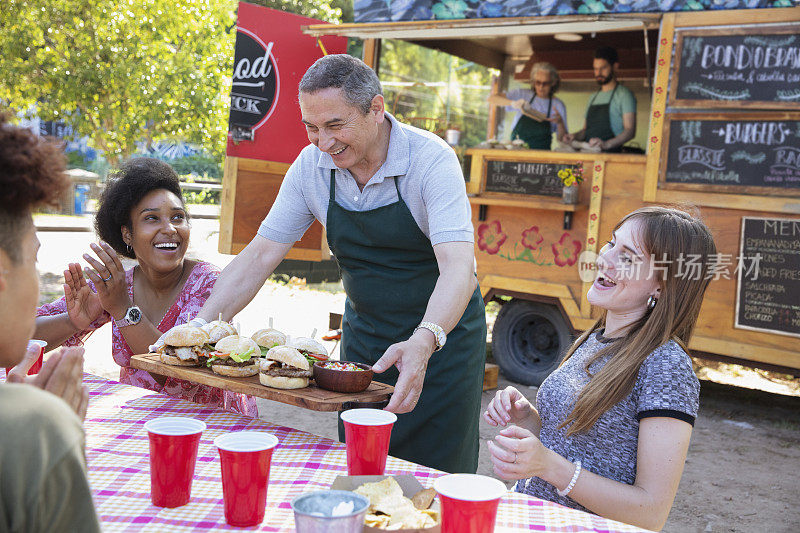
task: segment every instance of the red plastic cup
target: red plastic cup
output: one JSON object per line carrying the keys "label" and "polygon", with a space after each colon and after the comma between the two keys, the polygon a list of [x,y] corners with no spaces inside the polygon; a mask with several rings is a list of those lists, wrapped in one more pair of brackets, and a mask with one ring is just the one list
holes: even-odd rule
{"label": "red plastic cup", "polygon": [[494,531],[497,511],[501,499],[507,492],[505,485],[499,480],[485,476],[473,474],[449,474],[434,480],[434,488],[438,494],[441,505],[442,533],[490,533]]}
{"label": "red plastic cup", "polygon": [[[33,349],[38,348],[39,352],[37,360],[30,368],[27,373],[29,375],[33,375],[38,373],[41,369],[43,364],[43,360],[44,350],[47,346],[47,342],[42,340],[33,339],[28,342],[27,349],[29,351]],[[15,367],[6,367],[6,376],[8,376],[8,373]]]}
{"label": "red plastic cup", "polygon": [[273,450],[278,443],[278,439],[272,434],[254,431],[242,431],[219,436],[214,441],[220,453],[225,519],[230,526],[245,527],[259,525],[264,519],[271,460]]}
{"label": "red plastic cup", "polygon": [[154,506],[173,508],[185,505],[190,501],[192,482],[201,434],[206,428],[206,424],[199,420],[183,417],[163,417],[146,422],[145,427],[149,435],[151,478],[151,500]]}
{"label": "red plastic cup", "polygon": [[383,475],[387,458],[392,427],[397,418],[395,414],[390,412],[376,409],[361,408],[344,411],[340,415],[345,427],[345,433],[348,473],[350,475]]}

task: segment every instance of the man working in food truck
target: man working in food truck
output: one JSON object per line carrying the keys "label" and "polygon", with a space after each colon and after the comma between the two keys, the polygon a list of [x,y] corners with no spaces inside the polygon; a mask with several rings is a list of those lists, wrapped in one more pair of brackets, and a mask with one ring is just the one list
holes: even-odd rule
{"label": "man working in food truck", "polygon": [[328,243],[339,264],[346,295],[341,351],[344,360],[371,364],[382,381],[396,386],[387,410],[400,413],[392,431],[390,449],[392,455],[450,472],[476,472],[478,455],[478,424],[485,357],[485,311],[474,270],[474,234],[464,181],[456,155],[448,145],[434,134],[402,124],[385,111],[381,85],[376,74],[364,62],[345,54],[321,57],[304,75],[298,88],[301,117],[311,144],[305,147],[286,173],[277,198],[253,240],[222,272],[198,319],[231,318],[249,303],[295,242],[300,239],[316,217],[326,229]]}
{"label": "man working in food truck", "polygon": [[[514,89],[505,94],[501,93],[490,95],[488,102],[493,105],[506,106],[508,110],[515,109],[517,113],[511,135],[511,141],[519,139],[525,142],[530,149],[551,150],[552,135],[554,131],[560,140],[566,133],[566,109],[564,103],[553,95],[560,86],[560,77],[557,70],[550,63],[538,62],[532,66],[530,79],[531,89]],[[530,117],[532,111],[538,119]]]}
{"label": "man working in food truck", "polygon": [[618,152],[623,145],[636,135],[636,100],[632,92],[617,81],[616,72],[619,67],[617,50],[608,46],[596,49],[593,65],[595,80],[602,88],[591,96],[588,105],[583,129],[573,134],[564,135],[563,142],[570,143],[574,140],[587,142],[593,146],[598,146],[603,152]]}

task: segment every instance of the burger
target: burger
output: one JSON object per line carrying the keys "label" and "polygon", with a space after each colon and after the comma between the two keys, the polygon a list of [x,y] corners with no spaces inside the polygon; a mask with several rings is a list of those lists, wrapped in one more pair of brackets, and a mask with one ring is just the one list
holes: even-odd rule
{"label": "burger", "polygon": [[202,328],[209,336],[208,346],[212,352],[215,347],[215,344],[220,340],[225,337],[238,334],[238,333],[235,327],[229,323],[222,320],[214,320],[202,326]]}
{"label": "burger", "polygon": [[266,356],[267,351],[272,347],[286,344],[286,336],[280,331],[270,328],[266,328],[257,331],[252,334],[251,338],[256,341],[260,348],[262,357]]}
{"label": "burger", "polygon": [[214,372],[221,375],[233,377],[244,377],[253,376],[258,373],[257,363],[260,353],[259,347],[252,338],[236,335],[231,335],[221,339],[216,343],[215,348],[206,364]]}
{"label": "burger", "polygon": [[312,374],[309,363],[305,357],[296,349],[290,346],[283,345],[270,348],[265,357],[259,361],[259,379],[262,385],[279,389],[297,389],[307,387]]}
{"label": "burger", "polygon": [[309,364],[313,366],[314,363],[318,361],[328,361],[328,351],[323,345],[311,338],[301,337],[296,338],[292,339],[289,345],[298,350],[307,360]]}
{"label": "burger", "polygon": [[174,327],[164,334],[163,340],[165,344],[159,347],[156,352],[160,356],[160,360],[166,364],[178,366],[197,366],[201,364],[207,354],[202,347],[208,342],[209,338],[208,334],[200,328],[185,324]]}

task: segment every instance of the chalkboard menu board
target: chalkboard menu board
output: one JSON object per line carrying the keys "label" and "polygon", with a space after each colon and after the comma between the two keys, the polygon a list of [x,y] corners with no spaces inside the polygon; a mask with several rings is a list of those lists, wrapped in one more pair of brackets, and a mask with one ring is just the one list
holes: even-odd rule
{"label": "chalkboard menu board", "polygon": [[488,160],[487,165],[486,178],[484,192],[491,192],[562,197],[563,184],[557,174],[559,170],[566,168],[575,168],[574,164],[562,164],[531,162],[521,162]]}
{"label": "chalkboard menu board", "polygon": [[661,177],[668,184],[680,184],[688,189],[701,189],[707,192],[752,192],[747,188],[770,188],[769,194],[800,196],[800,114],[781,114],[781,118],[758,119],[751,114],[681,114],[668,117],[666,131],[669,141],[663,148]]}
{"label": "chalkboard menu board", "polygon": [[677,55],[680,59],[677,68],[677,82],[672,84],[671,95],[672,104],[676,106],[711,107],[800,108],[800,23],[780,27],[694,30],[678,32]]}
{"label": "chalkboard menu board", "polygon": [[738,284],[736,296],[736,315],[735,326],[744,329],[760,330],[800,337],[800,219],[755,218],[744,217],[742,221],[740,255],[742,268],[738,268]]}

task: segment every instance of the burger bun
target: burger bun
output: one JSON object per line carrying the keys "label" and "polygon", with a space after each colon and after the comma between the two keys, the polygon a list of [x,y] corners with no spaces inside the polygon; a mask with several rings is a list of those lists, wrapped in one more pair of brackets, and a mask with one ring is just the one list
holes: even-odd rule
{"label": "burger bun", "polygon": [[161,362],[168,365],[191,367],[199,366],[200,363],[196,360],[183,360],[176,356],[168,355],[161,352],[160,357]]}
{"label": "burger bun", "polygon": [[164,334],[163,339],[165,344],[178,347],[191,346],[201,346],[209,341],[209,337],[207,333],[200,328],[185,324],[174,327]]}
{"label": "burger bun", "polygon": [[303,370],[310,370],[310,366],[306,358],[295,348],[291,346],[282,345],[280,346],[276,346],[270,349],[265,356],[267,360],[271,360],[278,361],[287,365]]}
{"label": "burger bun", "polygon": [[261,329],[252,334],[251,338],[260,346],[267,348],[272,348],[273,346],[286,344],[286,335],[279,331],[271,328],[264,328],[266,329]]}
{"label": "burger bun", "polygon": [[215,343],[225,337],[238,334],[238,333],[234,326],[227,322],[220,320],[215,320],[204,325],[202,328],[209,336],[209,343]]}
{"label": "burger bun", "polygon": [[289,390],[290,389],[298,389],[308,387],[308,378],[275,376],[268,375],[261,372],[259,375],[259,379],[262,385],[273,388]]}
{"label": "burger bun", "polygon": [[328,354],[327,349],[320,343],[312,338],[302,337],[298,337],[291,340],[290,345],[298,350],[304,350],[311,353],[325,355],[327,358]]}
{"label": "burger bun", "polygon": [[241,354],[246,352],[251,349],[254,350],[254,357],[258,357],[260,353],[260,349],[254,340],[248,337],[237,335],[230,335],[218,341],[215,346],[216,351],[224,353],[234,353]]}
{"label": "burger bun", "polygon": [[253,364],[245,366],[233,366],[218,362],[214,362],[211,367],[212,371],[220,375],[232,377],[247,377],[256,375],[259,371],[255,361]]}

